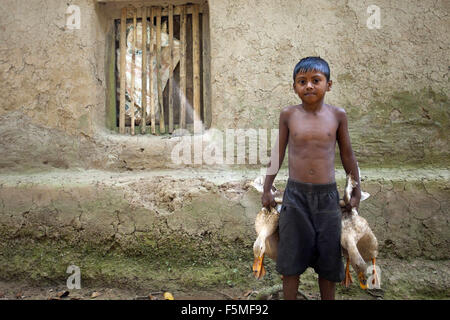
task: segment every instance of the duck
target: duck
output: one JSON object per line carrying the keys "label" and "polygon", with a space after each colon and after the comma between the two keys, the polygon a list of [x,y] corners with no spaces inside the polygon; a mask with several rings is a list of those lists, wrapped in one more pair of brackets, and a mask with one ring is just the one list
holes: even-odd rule
{"label": "duck", "polygon": [[[358,182],[354,180],[350,173],[346,178],[346,184],[343,198],[340,203],[342,215],[341,245],[343,254],[346,260],[345,274],[345,278],[342,283],[346,288],[353,282],[349,268],[350,264],[357,274],[361,289],[365,290],[369,288],[380,288],[380,279],[376,269],[376,260],[378,253],[378,242],[367,221],[359,215],[357,209],[353,207],[350,212],[346,209],[346,205],[350,203],[351,194],[354,188],[357,186]],[[366,278],[367,262],[371,261],[373,266],[372,271],[372,276],[368,279],[372,282],[368,283]],[[361,201],[365,200],[371,195],[366,192],[361,191]]]}
{"label": "duck", "polygon": [[[274,207],[267,208],[263,206],[255,218],[255,229],[257,237],[253,245],[254,260],[252,269],[255,278],[260,279],[267,273],[264,267],[264,257],[266,256],[275,261],[277,257],[277,250],[279,239],[278,224],[282,200],[282,193],[273,185],[271,191],[274,196],[274,200],[278,204]],[[263,193],[264,175],[254,180],[253,185],[258,192]]]}

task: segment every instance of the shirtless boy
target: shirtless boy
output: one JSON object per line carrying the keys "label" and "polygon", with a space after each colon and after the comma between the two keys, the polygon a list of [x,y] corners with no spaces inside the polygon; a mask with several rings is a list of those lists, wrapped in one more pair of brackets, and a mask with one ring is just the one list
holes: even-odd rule
{"label": "shirtless boy", "polygon": [[[262,198],[262,204],[267,207],[276,205],[270,189],[284,158],[286,147],[289,143],[288,162],[289,176],[284,194],[279,223],[279,233],[280,237],[276,269],[283,275],[283,290],[285,299],[296,299],[300,275],[309,267],[313,267],[318,276],[321,299],[335,299],[335,283],[344,280],[344,268],[341,255],[340,237],[341,233],[341,211],[339,205],[339,195],[336,187],[334,162],[336,140],[339,146],[341,161],[346,173],[351,173],[354,179],[359,182],[357,163],[351,147],[346,112],[341,108],[329,105],[324,103],[325,93],[331,89],[332,84],[328,63],[319,57],[308,57],[303,59],[296,65],[293,75],[293,89],[303,102],[299,105],[285,107],[280,113],[279,126],[278,154],[273,152],[270,167],[273,162],[277,163],[274,171],[267,171]],[[350,203],[351,207],[359,207],[361,192],[359,186],[354,189]]]}

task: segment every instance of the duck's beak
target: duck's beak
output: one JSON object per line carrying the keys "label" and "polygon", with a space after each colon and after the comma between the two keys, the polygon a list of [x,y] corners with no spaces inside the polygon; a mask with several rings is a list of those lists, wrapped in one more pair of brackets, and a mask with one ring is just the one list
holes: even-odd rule
{"label": "duck's beak", "polygon": [[261,279],[266,273],[264,266],[263,267],[264,254],[260,255],[262,256],[255,257],[253,265],[253,271],[254,275],[257,279]]}
{"label": "duck's beak", "polygon": [[366,278],[363,272],[360,272],[358,275],[358,277],[361,289],[366,290],[368,288]]}

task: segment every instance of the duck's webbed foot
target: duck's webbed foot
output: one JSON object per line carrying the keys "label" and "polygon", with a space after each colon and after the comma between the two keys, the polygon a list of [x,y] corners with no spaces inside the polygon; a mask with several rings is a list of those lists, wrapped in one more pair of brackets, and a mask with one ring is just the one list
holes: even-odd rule
{"label": "duck's webbed foot", "polygon": [[258,257],[255,257],[252,270],[254,275],[257,279],[261,279],[266,273],[263,263],[264,258],[264,254]]}
{"label": "duck's webbed foot", "polygon": [[353,281],[350,273],[349,266],[349,259],[347,259],[347,262],[345,272],[345,278],[343,282],[342,280],[342,285],[344,285],[347,289],[352,282],[353,284]]}
{"label": "duck's webbed foot", "polygon": [[373,267],[372,271],[372,275],[370,283],[370,288],[376,289],[380,289],[380,279],[378,274],[376,270],[376,264],[375,266],[376,258],[372,258]]}

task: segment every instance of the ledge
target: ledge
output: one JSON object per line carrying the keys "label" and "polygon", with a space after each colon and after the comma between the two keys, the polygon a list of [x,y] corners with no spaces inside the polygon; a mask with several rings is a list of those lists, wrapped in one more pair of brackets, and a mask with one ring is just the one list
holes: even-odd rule
{"label": "ledge", "polygon": [[[117,280],[115,268],[121,268],[120,275],[129,284],[140,282],[126,274],[133,274],[135,266],[147,281],[163,285],[165,279],[173,277],[179,285],[209,285],[231,279],[239,283],[251,281],[246,270],[252,259],[252,246],[255,236],[254,219],[261,206],[260,195],[249,184],[258,174],[260,170],[211,170],[193,169],[117,172],[94,170],[57,170],[32,174],[0,174],[0,182],[0,254],[3,261],[0,265],[0,274],[9,279],[31,275],[35,281],[66,279],[65,268],[70,264],[80,265],[86,278],[96,281],[113,283]],[[448,169],[392,169],[386,168],[362,169],[363,189],[372,195],[369,199],[361,203],[360,214],[367,219],[379,242],[379,261],[422,259],[446,261],[450,258],[448,250],[450,229],[448,221],[450,180]],[[288,171],[282,170],[277,177],[276,184],[282,190]],[[344,185],[344,171],[338,169],[336,177],[340,191]],[[235,274],[231,270],[241,270]],[[274,266],[269,260],[268,266]]]}

